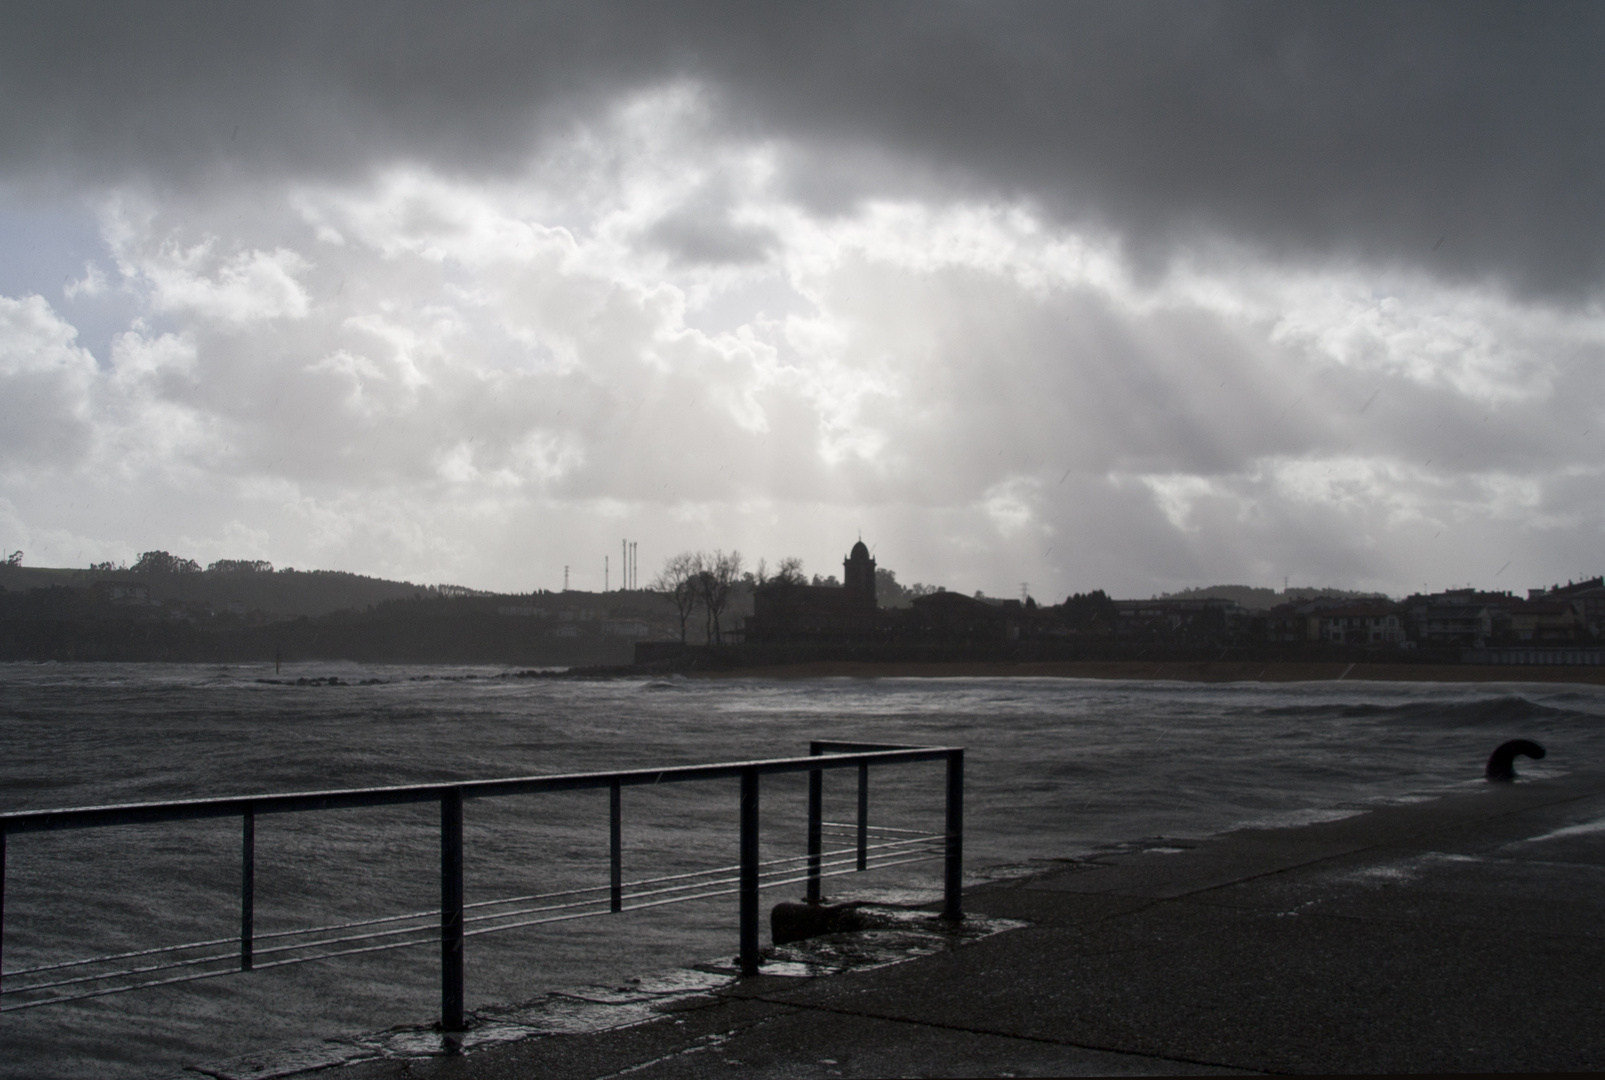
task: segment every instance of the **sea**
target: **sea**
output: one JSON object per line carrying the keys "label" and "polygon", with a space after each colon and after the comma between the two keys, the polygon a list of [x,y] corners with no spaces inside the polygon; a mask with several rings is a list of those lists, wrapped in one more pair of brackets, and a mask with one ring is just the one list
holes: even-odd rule
{"label": "sea", "polygon": [[[1034,872],[1111,847],[1196,840],[1232,830],[1313,822],[1482,787],[1485,758],[1504,739],[1536,739],[1549,755],[1517,766],[1529,784],[1605,763],[1605,688],[1565,684],[1315,682],[1216,684],[1040,678],[555,678],[500,668],[329,664],[300,665],[0,664],[0,808],[5,811],[680,765],[805,755],[811,738],[965,747],[965,873],[969,883]],[[357,954],[0,1013],[0,1077],[155,1076],[260,1050],[432,1020],[439,1013],[439,948],[422,947]],[[234,819],[18,835],[8,840],[4,882],[3,992],[25,984],[27,968],[195,941],[225,941],[239,932],[241,821]],[[426,911],[439,905],[439,809],[428,805],[257,817],[255,923],[258,934]],[[552,990],[733,957],[737,946],[737,898],[723,896],[470,937],[465,955],[468,1008],[523,1001]],[[468,801],[464,815],[467,901],[594,888],[608,879],[608,793],[588,791]],[[624,876],[634,881],[723,867],[737,862],[738,784],[722,780],[624,789],[622,803]],[[872,769],[869,819],[883,838],[942,830],[944,767],[934,763]],[[915,905],[940,896],[940,860],[828,878],[829,897]],[[806,779],[802,775],[765,777],[760,796],[764,859],[786,859],[805,850]],[[825,818],[851,824],[856,812],[856,774],[826,774]],[[762,904],[800,897],[795,882],[766,890]]]}

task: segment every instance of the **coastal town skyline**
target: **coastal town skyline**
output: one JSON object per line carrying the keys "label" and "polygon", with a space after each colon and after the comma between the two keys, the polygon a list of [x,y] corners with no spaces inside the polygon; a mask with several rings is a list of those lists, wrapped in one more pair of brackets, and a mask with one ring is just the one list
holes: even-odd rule
{"label": "coastal town skyline", "polygon": [[859,531],[906,578],[1012,596],[1021,580],[1050,597],[1096,588],[1141,597],[1214,583],[1329,585],[1388,594],[1589,576],[1605,529],[1605,159],[1603,15],[1590,5],[1022,5],[1005,14],[959,3],[759,12],[738,5],[408,8],[357,5],[17,8],[0,56],[0,547],[37,565],[84,566],[158,549],[501,590],[601,585],[622,537],[638,543],[642,569],[686,548],[788,553],[824,568]]}
{"label": "coastal town skyline", "polygon": [[[155,548],[121,560],[109,559],[83,566],[38,566],[22,550],[0,551],[0,566],[69,574],[85,571],[102,576],[209,572],[213,574],[332,573],[386,581],[381,575],[335,567],[275,567],[271,560],[223,558],[204,563],[186,555]],[[1426,582],[1422,588],[1394,594],[1333,583],[1299,583],[1286,576],[1280,585],[1231,582],[1193,583],[1149,595],[1148,600],[1240,593],[1266,597],[1349,596],[1393,599],[1436,592],[1469,592],[1491,595],[1537,595],[1601,577],[1584,572],[1545,584],[1481,586],[1474,582],[1447,583],[1435,590]],[[644,580],[637,565],[613,577],[611,556],[604,556],[601,570],[568,563],[561,568],[561,584],[534,583],[525,588],[490,589],[463,582],[397,579],[395,584],[441,590],[448,594],[511,595],[587,591],[601,596],[611,592],[660,591],[665,568],[677,559],[708,559],[727,556],[721,548],[713,552],[685,550],[663,560],[663,566],[649,566]],[[838,587],[842,582],[828,563],[822,572],[799,556],[747,559],[738,549],[728,552],[740,568],[737,578],[753,586],[781,571],[801,575],[797,580]],[[881,567],[882,581],[916,596],[941,590],[993,600],[1022,599],[1034,594],[1030,581],[1016,581],[1014,590],[989,591],[941,582],[922,582],[906,576],[899,581],[896,566]],[[634,541],[623,541],[628,548],[619,565],[638,558]],[[1107,590],[1095,584],[1068,594]],[[1042,593],[1043,603],[1057,603],[1054,593]],[[593,578],[601,582],[600,587],[589,587]]]}

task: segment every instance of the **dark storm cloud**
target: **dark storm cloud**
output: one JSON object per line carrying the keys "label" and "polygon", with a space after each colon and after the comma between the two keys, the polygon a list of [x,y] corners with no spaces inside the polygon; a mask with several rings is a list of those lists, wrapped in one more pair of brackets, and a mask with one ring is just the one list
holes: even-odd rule
{"label": "dark storm cloud", "polygon": [[12,178],[106,184],[141,176],[157,184],[347,174],[401,158],[468,172],[516,168],[543,134],[582,120],[622,93],[683,76],[708,86],[722,123],[787,144],[791,191],[826,208],[914,183],[1030,199],[1056,214],[1109,227],[1140,262],[1160,260],[1178,244],[1224,235],[1284,258],[1356,258],[1424,266],[1449,278],[1495,278],[1520,289],[1571,297],[1599,287],[1605,259],[1605,8],[1580,4],[1120,4],[640,5],[164,4],[11,5],[0,41],[0,139]]}

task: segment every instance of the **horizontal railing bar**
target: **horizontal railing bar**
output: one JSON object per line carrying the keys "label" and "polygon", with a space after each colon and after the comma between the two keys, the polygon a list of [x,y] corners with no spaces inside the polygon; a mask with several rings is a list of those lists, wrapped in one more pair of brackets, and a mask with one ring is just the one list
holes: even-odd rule
{"label": "horizontal railing bar", "polygon": [[[10,1005],[0,1008],[2,1012],[89,999],[138,989],[189,982],[236,973],[237,969],[230,967],[219,971],[197,973],[168,979],[150,980],[131,985]],[[8,988],[7,996],[62,986],[175,969],[200,963],[234,961],[234,955],[230,953],[160,965],[50,983]],[[288,957],[254,965],[257,970],[435,943],[433,936],[416,940],[387,943],[301,957]],[[611,914],[605,909],[480,928],[465,932],[465,936],[475,936],[502,931]],[[418,927],[331,940],[283,946],[257,953],[292,952],[321,945],[338,944],[409,933],[433,933],[433,927]],[[729,895],[739,890],[739,885],[687,896],[672,897],[626,906],[623,910],[632,911]],[[895,859],[874,863],[867,869],[872,870],[932,861],[941,857],[940,852],[924,856]],[[805,875],[762,881],[760,888],[773,888],[807,881],[811,875]],[[818,877],[832,877],[861,872],[855,869],[823,870]],[[847,865],[854,860],[841,860],[824,865]],[[504,915],[479,917],[488,921],[509,916]]]}
{"label": "horizontal railing bar", "polygon": [[[730,895],[740,890],[738,886],[688,896],[672,897],[623,907],[622,911],[632,911],[701,899]],[[942,857],[939,852],[931,855],[873,863],[866,869],[871,871],[888,867],[929,861]],[[575,915],[546,920],[535,920],[513,924],[503,927],[490,927],[475,931],[482,934],[501,929],[510,929],[547,922],[566,921],[584,916]],[[767,889],[807,881],[810,875],[760,881],[760,888]],[[851,866],[851,869],[822,872],[821,877],[841,876],[847,874],[865,872],[856,870],[856,860],[839,860],[829,865]]]}
{"label": "horizontal railing bar", "polygon": [[[871,833],[893,833],[928,836],[942,837],[946,834],[938,832],[934,833],[927,830],[900,829],[886,826],[872,826],[867,826],[867,831]],[[858,828],[857,823],[822,822],[822,827],[851,831],[856,835]]]}
{"label": "horizontal railing bar", "polygon": [[[62,1004],[154,987],[202,980],[237,973],[239,968],[234,967],[211,972],[201,973],[156,980],[151,980],[126,986],[114,987],[78,994],[53,997],[36,1001],[11,1004],[0,1007],[0,1014],[49,1005]],[[16,991],[8,990],[5,996],[9,999]]]}
{"label": "horizontal railing bar", "polygon": [[[6,996],[61,986],[88,983],[195,966],[206,963],[224,962],[237,963],[237,954],[232,952],[177,961],[169,964],[153,965],[18,987],[6,987]],[[343,944],[419,933],[434,935],[437,931],[436,927],[426,925],[393,930],[282,946],[254,951],[256,956],[292,952],[328,945]],[[283,965],[287,960],[252,965],[253,970]],[[330,954],[319,954],[311,959],[335,955],[350,955],[353,950],[345,950]],[[432,936],[415,943],[422,944],[437,940]],[[227,972],[238,971],[238,967],[230,967]],[[149,983],[143,985],[159,985],[162,983]],[[358,952],[374,950],[354,950]],[[292,958],[289,962],[299,962]]]}
{"label": "horizontal railing bar", "polygon": [[[739,879],[738,874],[712,880],[703,879],[665,887],[625,894],[624,899],[638,899],[648,896],[656,896],[737,883]],[[600,899],[558,904],[512,911],[479,915],[465,920],[465,922],[480,922],[493,921],[525,915],[583,907],[609,902]]]}
{"label": "horizontal railing bar", "polygon": [[[147,988],[191,982],[239,973],[238,967],[230,967],[221,970],[150,981],[119,987],[114,987],[82,994],[58,997],[0,1007],[0,1013],[54,1004],[61,1004]],[[254,966],[254,971],[340,957],[438,943],[435,937],[406,942],[393,942],[375,946],[344,950],[307,957],[287,958]],[[8,998],[15,991],[7,991]]]}
{"label": "horizontal railing bar", "polygon": [[[612,913],[606,910],[592,913],[580,913],[523,921],[502,926],[485,927],[465,932],[465,937],[478,935],[597,916]],[[656,900],[641,904],[627,905],[621,909],[626,912],[735,894],[740,891],[740,885],[687,896]],[[872,870],[893,866],[932,861],[943,857],[939,853],[928,856],[890,861],[872,865],[867,869]],[[771,888],[808,881],[808,875],[774,881],[762,882],[760,888]],[[851,869],[831,871],[820,875],[826,877],[862,872],[855,867]]]}
{"label": "horizontal railing bar", "polygon": [[237,961],[237,954],[233,952],[186,959],[165,964],[156,964],[98,974],[81,975],[70,978],[5,988],[6,995],[36,991],[50,988],[94,982],[196,966],[201,964],[228,961]]}
{"label": "horizontal railing bar", "polygon": [[289,957],[254,966],[253,970],[257,970],[294,965],[339,957],[427,945],[438,945],[438,929],[430,928],[433,936],[413,941],[389,942],[381,945],[341,950],[304,957]]}
{"label": "horizontal railing bar", "polygon": [[[613,914],[610,908],[593,912],[577,913],[523,921],[500,926],[482,927],[477,929],[464,931],[464,938],[531,926],[548,924]],[[725,890],[719,893],[710,895],[722,895],[734,890]],[[655,904],[648,904],[641,907],[657,906]],[[635,910],[627,907],[621,910]],[[688,897],[687,899],[696,899],[696,897]]]}
{"label": "horizontal railing bar", "polygon": [[449,791],[460,790],[465,799],[608,787],[616,782],[623,786],[649,786],[659,784],[738,777],[746,770],[755,769],[762,775],[851,767],[861,764],[887,764],[945,760],[950,750],[945,747],[872,751],[598,773],[582,773],[403,786],[183,800],[17,812],[0,814],[0,831],[8,834],[238,816],[248,811],[261,814],[412,804],[439,800]]}
{"label": "horizontal railing bar", "polygon": [[[611,890],[611,884],[594,886],[548,893],[481,901],[463,905],[466,909],[471,909],[557,898]],[[717,874],[727,874],[739,871],[739,863],[707,869],[645,879],[638,879],[620,883],[620,889],[626,889],[646,885],[706,877]],[[810,857],[805,854],[764,861],[760,866],[799,863]],[[576,902],[572,904],[530,910],[559,910],[564,907],[603,902],[599,900]],[[499,915],[490,914],[474,917],[471,921],[502,917],[507,914]],[[678,888],[696,888],[709,883],[703,882],[692,882]]]}
{"label": "horizontal railing bar", "polygon": [[[737,876],[713,881],[693,882],[661,889],[642,891],[629,894],[629,898],[636,898],[738,881]],[[821,866],[835,866],[856,863],[857,848],[821,853]],[[932,841],[901,841],[883,845],[874,845],[873,848],[902,847],[919,843],[928,843]],[[763,887],[767,887],[775,880],[772,875],[776,873],[785,874],[788,870],[770,871],[771,877],[765,878],[761,873],[760,882]],[[806,875],[804,878],[787,880],[806,880]],[[844,858],[836,858],[832,856],[847,856]],[[941,840],[940,836],[932,840]]]}
{"label": "horizontal railing bar", "polygon": [[[827,860],[820,865],[840,865],[849,861],[856,861],[857,846],[820,852],[819,858]],[[866,850],[876,850],[895,847],[905,847],[917,844],[939,842],[944,839],[939,833],[928,836],[905,840],[891,841],[881,844],[869,845]],[[654,880],[650,879],[626,883],[626,887],[692,877],[700,877],[721,871],[711,870],[682,875],[675,875]],[[692,888],[697,888],[715,882],[689,882],[683,885],[629,894],[636,897]],[[802,863],[813,856],[805,855],[770,860],[760,863],[760,867]],[[740,870],[736,867],[721,868],[726,873]],[[837,856],[851,856],[847,859],[838,859]]]}
{"label": "horizontal railing bar", "polygon": [[[939,853],[928,856],[884,862],[870,865],[866,871],[857,870],[855,860],[852,869],[823,872],[818,876],[825,877],[840,876],[885,868],[894,866],[931,861],[942,857]],[[688,897],[672,898],[624,907],[625,911],[637,910],[693,900],[728,895],[740,891],[739,886]],[[806,874],[801,876],[761,882],[759,887],[767,889],[808,881],[810,876]]]}
{"label": "horizontal railing bar", "polygon": [[[234,944],[238,938],[230,937],[67,961],[56,964],[8,970],[2,976],[6,979],[119,960]],[[255,934],[255,941],[266,941],[403,921],[436,918],[440,912],[437,909],[320,926]],[[168,965],[140,968],[29,987],[9,988],[7,993],[67,984],[73,981],[93,981],[129,974],[163,970],[233,957],[232,953],[219,956],[187,959]],[[603,891],[610,887],[604,885],[550,893],[479,901],[464,906],[470,910]],[[739,864],[707,870],[625,882],[622,887],[627,888],[738,871]],[[560,910],[605,902],[599,899],[513,912],[489,913],[472,917],[470,922],[501,919],[540,911]],[[941,834],[917,834],[914,838],[869,845],[867,851],[941,841]],[[840,865],[850,860],[837,860],[836,856],[854,856],[855,847],[821,851],[822,866]],[[723,883],[709,882],[690,882],[680,886],[629,894],[636,898]],[[759,866],[780,866],[800,863],[809,858],[807,854],[766,860]],[[330,941],[286,945],[280,949],[258,950],[258,955],[334,943]],[[433,928],[414,927],[373,935],[360,935],[336,940],[351,941]]]}
{"label": "horizontal railing bar", "polygon": [[[542,894],[535,894],[480,901],[464,904],[465,910],[504,904],[519,903],[577,895],[594,892],[604,892],[610,889],[610,885],[604,884]],[[438,909],[432,914],[438,915]]]}
{"label": "horizontal railing bar", "polygon": [[[237,944],[238,936],[152,948],[115,954],[109,954],[46,965],[5,970],[0,979],[9,979],[28,974],[35,974],[82,966],[194,949]],[[12,992],[12,988],[5,987],[6,994]]]}
{"label": "horizontal railing bar", "polygon": [[[623,882],[620,887],[627,888],[636,886],[739,871],[740,863],[691,872]],[[512,898],[501,901],[481,901],[465,906],[476,907],[553,898],[585,892],[607,890],[609,885],[601,885],[580,889]],[[778,857],[758,863],[759,867],[803,862],[812,856],[805,853],[799,855]],[[920,833],[914,830],[897,830],[930,840],[943,840],[944,833]],[[857,851],[855,846],[821,853],[826,856]],[[907,843],[915,841],[895,841],[891,843]],[[882,845],[869,845],[871,849]]]}
{"label": "horizontal railing bar", "polygon": [[541,912],[565,910],[597,905],[605,905],[610,903],[610,898],[604,897],[596,899],[573,901],[565,903],[518,909],[496,913],[488,913],[464,918],[464,924],[492,921]]}
{"label": "horizontal railing bar", "polygon": [[[55,964],[7,970],[0,977],[8,979],[25,974],[34,974],[67,968],[201,948],[238,944],[238,936],[178,944],[62,962]],[[439,909],[296,929],[254,933],[253,941],[276,939],[410,920],[439,918]],[[486,901],[481,904],[492,904],[512,901]]]}
{"label": "horizontal railing bar", "polygon": [[269,940],[377,925],[402,921],[422,919],[438,919],[439,909],[380,917],[370,919],[291,930],[284,930],[253,934],[253,940],[258,941]]}
{"label": "horizontal railing bar", "polygon": [[912,744],[897,744],[830,740],[813,740],[810,745],[822,754],[848,752],[865,752],[919,749],[925,748]]}
{"label": "horizontal railing bar", "polygon": [[[99,974],[94,974],[6,989],[7,994],[43,989],[57,986],[72,985],[193,966],[211,962],[235,961],[238,954],[232,952],[185,959],[166,964],[160,964]],[[425,925],[290,944],[254,950],[255,956],[301,951],[322,946],[333,945],[420,933],[435,933],[436,927]],[[270,964],[254,964],[254,968],[273,966]]]}
{"label": "horizontal railing bar", "polygon": [[[255,956],[298,951],[305,949],[326,945],[334,945],[379,938],[400,936],[411,933],[425,933],[438,934],[438,926],[425,925],[418,927],[401,927],[390,930],[376,931],[366,934],[344,936],[315,941],[289,944],[254,950]],[[272,965],[253,964],[253,969]]]}
{"label": "horizontal railing bar", "polygon": [[[846,858],[821,861],[821,868],[836,866],[852,865],[856,869],[857,860],[854,852],[850,857]],[[784,879],[788,881],[806,881],[812,875],[804,874],[803,876]],[[877,869],[881,866],[890,864],[882,862],[883,863],[873,863],[865,868],[868,870]],[[888,852],[885,856],[899,856],[907,852]],[[765,888],[776,882],[772,879],[763,883]]]}
{"label": "horizontal railing bar", "polygon": [[[933,861],[944,857],[942,853],[931,853],[933,854],[910,858],[891,860],[871,864],[863,871],[856,869],[856,861],[851,869],[822,872],[819,877],[843,876],[850,874],[867,872],[892,867]],[[806,882],[811,875],[806,875],[764,883],[763,888],[771,888],[791,884]]]}
{"label": "horizontal railing bar", "polygon": [[[564,910],[603,903],[601,899],[504,912],[480,915],[464,921],[471,922],[485,922],[544,912]],[[695,881],[653,890],[640,891],[627,894],[626,899],[635,899],[721,885],[734,884],[740,879],[734,876],[712,881]],[[856,848],[821,854],[848,857],[831,859],[821,862],[821,867],[856,864]],[[942,839],[937,836],[926,840],[899,841],[873,847],[905,847],[912,844],[927,843]],[[760,877],[760,886],[766,888],[782,882],[772,877],[767,879]],[[802,878],[786,878],[782,881],[808,880],[806,875]],[[633,910],[638,907],[651,905],[626,906],[621,910]],[[797,862],[802,860],[773,860],[770,865],[783,861]],[[721,892],[706,895],[725,895]],[[871,870],[885,864],[876,864]],[[529,922],[514,925],[531,925]]]}

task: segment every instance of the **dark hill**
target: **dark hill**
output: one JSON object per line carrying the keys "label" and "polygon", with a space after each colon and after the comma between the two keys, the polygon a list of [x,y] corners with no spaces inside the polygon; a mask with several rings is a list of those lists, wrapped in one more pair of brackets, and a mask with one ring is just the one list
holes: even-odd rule
{"label": "dark hill", "polygon": [[349,609],[362,609],[391,600],[458,594],[468,590],[442,589],[336,571],[308,571],[143,573],[128,571],[41,568],[0,565],[0,587],[11,593],[58,586],[80,589],[90,588],[98,582],[130,582],[148,587],[150,599],[161,603],[202,604],[223,609],[233,606],[275,617],[318,616]]}

